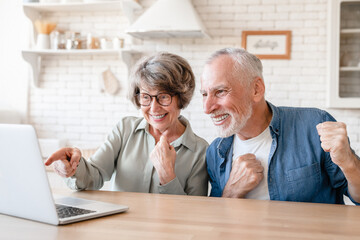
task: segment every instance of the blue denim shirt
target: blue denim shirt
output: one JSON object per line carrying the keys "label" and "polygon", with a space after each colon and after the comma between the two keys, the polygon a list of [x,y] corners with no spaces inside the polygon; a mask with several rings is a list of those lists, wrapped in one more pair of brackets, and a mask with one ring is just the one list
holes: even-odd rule
{"label": "blue denim shirt", "polygon": [[[354,203],[358,205],[351,197],[348,192],[347,181],[343,173],[337,165],[333,163],[328,152],[323,151],[318,133],[316,128],[316,124],[327,121],[336,121],[330,114],[325,111],[313,108],[276,107],[270,103],[268,103],[273,115],[269,126],[272,138],[272,143],[268,160],[269,165],[267,178],[270,198],[272,200],[344,204],[343,197],[344,194],[350,198]],[[210,196],[220,197],[229,178],[232,165],[233,145],[234,135],[227,138],[218,138],[214,140],[207,150],[206,157],[208,171],[212,188]]]}

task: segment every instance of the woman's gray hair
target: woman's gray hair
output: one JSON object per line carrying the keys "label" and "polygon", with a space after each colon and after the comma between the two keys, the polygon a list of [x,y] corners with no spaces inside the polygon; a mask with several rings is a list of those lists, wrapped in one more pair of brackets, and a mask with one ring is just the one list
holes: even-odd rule
{"label": "woman's gray hair", "polygon": [[261,61],[254,55],[248,52],[244,49],[238,48],[223,48],[213,53],[207,61],[206,64],[210,64],[214,60],[219,57],[223,55],[228,55],[235,61],[233,74],[235,78],[241,80],[248,87],[257,76],[263,79],[262,70],[263,72],[263,67]]}
{"label": "woman's gray hair", "polygon": [[140,106],[136,96],[140,93],[141,86],[148,87],[152,89],[156,89],[161,92],[165,92],[178,97],[178,105],[179,109],[183,109],[188,106],[194,93],[195,85],[195,78],[192,70],[188,62],[183,58],[177,55],[165,52],[161,52],[151,56],[142,58],[135,66],[131,75],[131,82],[129,94],[129,98],[138,109]]}

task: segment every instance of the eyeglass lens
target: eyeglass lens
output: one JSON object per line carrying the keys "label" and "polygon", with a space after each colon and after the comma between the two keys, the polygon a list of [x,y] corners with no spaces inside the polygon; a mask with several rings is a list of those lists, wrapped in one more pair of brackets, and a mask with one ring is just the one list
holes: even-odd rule
{"label": "eyeglass lens", "polygon": [[171,94],[161,93],[157,95],[152,95],[144,93],[140,93],[138,96],[138,98],[140,105],[144,106],[148,106],[151,104],[153,97],[155,97],[157,102],[161,105],[163,106],[167,106],[171,104],[172,98]]}

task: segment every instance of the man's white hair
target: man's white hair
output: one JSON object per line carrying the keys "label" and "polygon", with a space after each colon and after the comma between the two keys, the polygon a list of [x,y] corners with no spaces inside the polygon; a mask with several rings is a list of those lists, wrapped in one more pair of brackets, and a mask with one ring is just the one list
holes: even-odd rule
{"label": "man's white hair", "polygon": [[210,64],[216,59],[221,56],[226,55],[230,56],[235,62],[234,66],[233,77],[240,80],[245,86],[249,87],[253,80],[257,77],[263,78],[262,72],[263,68],[261,61],[254,55],[248,52],[244,49],[238,48],[223,48],[213,53],[207,61],[206,64]]}

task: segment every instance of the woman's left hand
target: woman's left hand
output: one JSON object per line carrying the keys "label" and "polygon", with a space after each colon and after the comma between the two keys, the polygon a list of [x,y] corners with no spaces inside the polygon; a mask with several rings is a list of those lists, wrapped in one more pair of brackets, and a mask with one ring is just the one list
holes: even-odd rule
{"label": "woman's left hand", "polygon": [[175,178],[176,177],[175,172],[175,167],[176,153],[174,147],[169,144],[166,137],[162,135],[159,141],[156,145],[154,149],[150,154],[150,158],[158,174],[161,186],[169,182]]}

